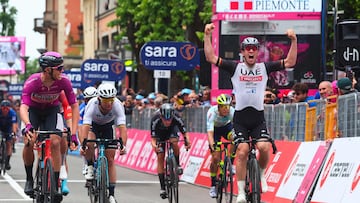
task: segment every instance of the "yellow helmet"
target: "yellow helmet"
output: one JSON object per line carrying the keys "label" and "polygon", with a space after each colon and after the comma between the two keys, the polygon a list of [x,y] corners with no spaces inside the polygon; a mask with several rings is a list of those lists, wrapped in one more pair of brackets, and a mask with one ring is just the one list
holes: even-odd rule
{"label": "yellow helmet", "polygon": [[229,105],[231,104],[231,100],[232,100],[231,96],[226,94],[220,94],[217,98],[217,104],[220,105]]}

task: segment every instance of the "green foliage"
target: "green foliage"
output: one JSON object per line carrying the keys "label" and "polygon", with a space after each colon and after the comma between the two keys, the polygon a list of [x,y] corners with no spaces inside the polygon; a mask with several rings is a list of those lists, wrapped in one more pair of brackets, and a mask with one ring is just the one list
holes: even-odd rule
{"label": "green foliage", "polygon": [[[201,35],[198,35],[197,32],[203,32],[205,23],[210,22],[211,16],[212,0],[129,0],[118,0],[118,6],[116,10],[117,19],[112,21],[107,25],[112,26],[118,26],[121,31],[117,39],[121,39],[122,36],[127,36],[132,50],[137,62],[139,64],[139,51],[143,44],[150,41],[189,41],[201,46],[203,45]],[[183,80],[189,80],[188,75],[179,73]],[[139,75],[140,79],[143,76]],[[137,73],[141,74],[141,71]]]}
{"label": "green foliage", "polygon": [[3,36],[15,36],[15,18],[17,13],[17,9],[14,7],[9,7],[9,0],[0,0],[0,2],[2,9],[0,13],[0,18],[1,30],[0,35]]}
{"label": "green foliage", "polygon": [[40,71],[40,68],[38,64],[38,60],[36,59],[32,60],[28,60],[26,64],[26,70],[25,74],[20,75],[19,78],[20,81],[23,82],[32,74]]}

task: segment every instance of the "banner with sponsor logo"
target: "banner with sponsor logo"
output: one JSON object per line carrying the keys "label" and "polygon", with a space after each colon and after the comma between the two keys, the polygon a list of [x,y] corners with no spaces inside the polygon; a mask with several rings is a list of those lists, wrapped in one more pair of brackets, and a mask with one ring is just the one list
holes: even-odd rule
{"label": "banner with sponsor logo", "polygon": [[195,67],[200,65],[200,56],[198,50],[196,46],[189,42],[174,42],[156,41],[152,41],[143,45],[140,51],[140,58],[142,63],[147,69],[154,70],[193,70]]}
{"label": "banner with sponsor logo", "polygon": [[119,81],[123,79],[125,77],[126,73],[125,66],[122,61],[113,60],[91,59],[87,59],[82,63],[81,68],[81,80],[82,82],[80,87],[85,88],[89,86],[93,86],[96,82],[101,81]]}
{"label": "banner with sponsor logo", "polygon": [[22,95],[23,87],[25,85],[21,84],[10,84],[8,88],[8,94],[15,96],[15,95],[20,96]]}
{"label": "banner with sponsor logo", "polygon": [[[325,156],[327,151],[326,144],[324,141],[318,141],[316,142],[303,142],[298,149],[286,173],[276,194],[276,197],[273,202],[292,203],[296,196],[298,191],[301,184],[308,172],[314,165],[310,165],[313,163],[313,157],[318,160],[322,162],[322,161]],[[308,176],[309,180],[306,180],[312,182],[316,177],[313,176],[311,177]],[[315,156],[320,149],[320,153],[318,157]],[[304,192],[308,193],[308,190]]]}
{"label": "banner with sponsor logo", "polygon": [[351,138],[339,138],[334,140],[327,155],[326,160],[323,167],[311,200],[312,203],[328,202],[341,203],[339,202],[348,203],[354,203],[359,202],[360,198],[359,173],[360,169],[360,160],[358,156],[360,153],[360,137],[353,137]]}
{"label": "banner with sponsor logo", "polygon": [[265,202],[273,202],[273,201],[281,183],[286,176],[286,172],[288,168],[293,168],[296,166],[296,162],[292,160],[296,159],[298,158],[294,158],[295,154],[300,146],[301,142],[292,142],[280,141],[276,141],[276,144],[278,151],[275,155],[271,154],[269,163],[267,168],[265,172],[265,177],[267,181],[268,187],[268,192],[261,194],[261,200]]}
{"label": "banner with sponsor logo", "polygon": [[75,88],[81,88],[82,80],[82,78],[80,70],[64,70],[64,72],[63,72],[70,80],[72,84],[72,87]]}

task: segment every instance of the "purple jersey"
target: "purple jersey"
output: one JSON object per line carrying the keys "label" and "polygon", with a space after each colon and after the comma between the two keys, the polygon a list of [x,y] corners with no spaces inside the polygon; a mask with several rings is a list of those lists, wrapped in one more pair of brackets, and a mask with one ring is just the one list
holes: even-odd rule
{"label": "purple jersey", "polygon": [[55,80],[53,84],[49,88],[43,85],[41,78],[41,73],[37,73],[30,76],[25,82],[22,94],[22,103],[32,107],[44,109],[48,107],[53,107],[59,105],[59,96],[61,91],[64,90],[65,94],[70,105],[74,104],[76,102],[76,97],[71,84],[70,80],[63,74],[60,80]]}

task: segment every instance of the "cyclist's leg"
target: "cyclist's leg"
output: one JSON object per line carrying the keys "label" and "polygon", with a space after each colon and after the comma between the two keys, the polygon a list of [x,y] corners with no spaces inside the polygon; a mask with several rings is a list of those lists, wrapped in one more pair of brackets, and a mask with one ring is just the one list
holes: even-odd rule
{"label": "cyclist's leg", "polygon": [[[165,188],[165,172],[164,167],[165,149],[165,145],[163,144],[159,146],[161,148],[161,152],[157,152],[156,150],[158,149],[154,148],[154,151],[157,155],[157,171],[159,179],[160,187],[160,195],[162,199],[165,199],[167,196]],[[168,139],[168,137],[166,136],[156,135],[152,135],[152,143],[156,143],[158,141],[164,141]]]}
{"label": "cyclist's leg", "polygon": [[[211,186],[209,193],[210,196],[212,197],[216,197],[216,188],[215,190],[216,182],[216,177],[218,169],[218,162],[219,164],[221,154],[220,149],[216,149],[216,147],[213,151],[212,148],[215,146],[210,146],[209,144],[209,149],[212,157],[211,158],[210,170]],[[209,133],[208,131],[208,136],[211,136],[212,133],[212,135],[214,143],[216,143],[220,141],[221,137],[221,131],[219,131],[219,128],[215,127],[214,126],[214,130],[211,134],[211,130]]]}
{"label": "cyclist's leg", "polygon": [[[31,140],[24,139],[24,144],[22,156],[26,173],[26,181],[24,189],[25,194],[30,195],[32,195],[33,191],[33,182],[34,184],[33,177],[33,170],[34,154],[33,147],[34,149],[34,144],[36,140],[35,136],[31,138]],[[34,129],[38,129],[39,125],[40,118],[39,117],[39,112],[34,109],[30,107],[29,108],[29,118],[30,122],[34,128]]]}
{"label": "cyclist's leg", "polygon": [[[226,140],[233,141],[235,132],[234,133],[232,122],[229,122],[229,123],[222,127],[222,133],[223,131],[222,135]],[[229,152],[230,159],[232,164],[234,164],[234,161],[236,152],[233,145],[230,145]]]}
{"label": "cyclist's leg", "polygon": [[[236,175],[237,179],[238,191],[237,203],[246,203],[245,187],[246,167],[248,155],[249,145],[245,143],[240,143],[237,148],[236,151],[236,155],[237,159],[236,164]],[[247,129],[243,121],[244,119],[242,118],[248,118],[243,116],[245,115],[237,110],[234,115],[233,124],[235,135],[236,137],[240,137],[246,139],[248,139],[249,134]]]}
{"label": "cyclist's leg", "polygon": [[[85,156],[84,157],[87,163],[86,167],[85,168],[85,179],[90,180],[94,178],[94,167],[93,169],[94,164],[95,150],[95,146],[94,148],[95,143],[87,143],[87,148],[85,152]],[[96,136],[94,132],[89,130],[88,139],[96,139]],[[92,128],[91,130],[93,130]]]}
{"label": "cyclist's leg", "polygon": [[[258,142],[257,144],[257,148],[259,152],[260,156],[259,157],[259,162],[260,172],[261,178],[262,192],[266,192],[268,188],[267,185],[266,179],[264,175],[265,171],[269,161],[270,155],[270,153],[271,143],[267,142]],[[255,138],[261,138],[261,137],[265,138],[269,138],[269,134],[268,134],[265,122],[265,120],[263,124],[262,122],[258,127],[254,129],[251,133],[257,137]]]}
{"label": "cyclist's leg", "polygon": [[[67,176],[68,168],[67,164],[66,159],[68,148],[68,142],[67,140],[68,138],[66,133],[64,133],[62,137],[60,146],[61,156],[61,165],[60,172],[61,186],[61,190],[62,194],[66,195],[69,193],[69,189],[67,185]],[[58,122],[58,127],[56,127],[60,130],[66,130],[67,126],[71,125],[71,119],[66,120],[66,122],[64,122],[65,120],[63,115],[59,113],[58,116],[60,116],[62,123],[60,122]]]}
{"label": "cyclist's leg", "polygon": [[5,162],[6,166],[5,165],[6,169],[6,170],[10,170],[11,166],[10,165],[10,159],[13,151],[12,146],[14,142],[11,134],[10,132],[6,139],[6,150],[7,148],[6,156],[7,154]]}

